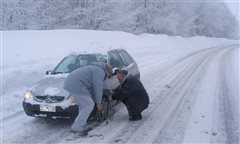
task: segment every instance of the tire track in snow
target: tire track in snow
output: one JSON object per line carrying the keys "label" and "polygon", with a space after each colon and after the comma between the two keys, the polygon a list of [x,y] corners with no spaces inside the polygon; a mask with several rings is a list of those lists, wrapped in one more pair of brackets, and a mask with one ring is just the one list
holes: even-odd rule
{"label": "tire track in snow", "polygon": [[[116,133],[119,133],[120,136],[124,134],[126,134],[126,130],[124,129],[129,128],[129,125],[130,127],[132,123],[128,123],[124,122],[122,123],[116,125],[118,125],[118,129],[114,130],[113,130],[112,134],[111,132],[109,132],[109,128],[107,127],[101,128],[100,133],[107,133],[111,133],[111,134],[107,136],[107,138],[106,137],[105,135],[106,140],[107,139],[109,139],[112,137],[119,137],[114,135],[116,135]],[[152,78],[151,84],[146,86],[150,89],[150,87],[151,89],[150,91],[153,90],[151,87],[155,85],[155,83],[153,82],[155,78],[155,81],[159,81],[159,79],[156,80],[156,78],[154,75]],[[94,137],[93,139],[87,140],[83,142],[91,142],[98,141],[97,139],[96,141]],[[184,70],[185,66],[184,68],[181,64],[178,68],[177,66],[177,68],[178,69],[182,67]],[[156,74],[156,73],[154,70],[152,74]],[[176,72],[172,71],[171,70],[172,74]],[[153,97],[150,98],[153,99]],[[176,68],[176,67],[173,67],[175,68]],[[169,72],[168,74],[170,74]],[[155,93],[154,91],[153,93]],[[124,121],[126,121],[125,119]]]}
{"label": "tire track in snow", "polygon": [[13,114],[6,117],[4,117],[1,119],[3,123],[7,122],[13,119],[17,119],[15,118],[18,117],[24,114],[24,111],[22,110],[20,110],[18,111]]}
{"label": "tire track in snow", "polygon": [[141,142],[142,142],[142,141],[141,140]]}
{"label": "tire track in snow", "polygon": [[[106,138],[106,136],[104,137],[107,139],[110,139],[108,138],[111,137],[115,137],[116,133],[120,133],[121,136],[121,131],[125,131],[124,129],[133,123],[128,124],[130,123],[122,122],[124,123],[120,122],[122,123],[115,123],[118,125],[118,129],[113,130],[113,133],[109,132],[109,130],[108,126],[104,127],[101,127],[100,132],[97,133],[111,133],[111,134],[107,136],[107,138]],[[183,69],[185,68],[184,64],[180,63],[180,62],[178,63],[174,62],[176,66],[177,64],[178,66],[168,68],[171,69],[173,68],[176,69],[171,71],[173,75],[175,74],[176,76],[176,72],[174,72],[178,69]],[[154,76],[152,77],[151,78],[151,84],[149,84],[145,87],[148,89],[149,87],[150,91],[154,91],[154,89],[150,87],[156,85],[154,81],[155,78],[155,81],[159,81],[159,78],[157,80],[155,76]],[[92,139],[91,137],[89,141],[89,139],[83,142],[90,142],[99,141],[94,139],[96,138],[94,137],[92,137]],[[166,74],[170,75],[170,72],[166,72],[166,69],[164,69]],[[115,124],[114,123],[114,122],[111,122],[110,127]],[[156,72],[154,71],[150,74],[156,74]],[[114,119],[116,119],[116,118],[116,116],[115,114]],[[122,119],[123,121],[127,121],[126,120]],[[153,99],[153,97],[152,97],[149,99]],[[160,86],[157,86],[158,89]],[[120,118],[121,120],[121,117],[117,117],[118,118]],[[67,141],[63,141],[64,143]],[[165,87],[163,86],[165,85],[162,86],[160,87]],[[159,64],[157,63],[156,63],[154,64]],[[165,77],[165,76],[166,75],[162,76]],[[98,126],[97,130],[99,128]],[[159,77],[159,75],[157,76]],[[161,76],[160,78],[162,78]],[[156,92],[152,92],[154,93]],[[125,119],[127,119],[126,117]],[[95,133],[94,135],[96,135]],[[97,137],[96,139],[98,139]],[[124,133],[126,132],[123,132]]]}
{"label": "tire track in snow", "polygon": [[[150,67],[153,71],[148,73],[152,76],[150,76],[143,78],[144,84],[147,83],[146,87],[151,95],[150,99],[155,101],[156,100],[163,101],[168,98],[165,95],[166,91],[170,91],[172,88],[170,90],[165,87],[164,86],[174,79],[179,72],[182,75],[186,75],[183,71],[190,67],[190,65],[194,65],[193,60],[191,63],[187,63],[188,59],[200,58],[199,54],[202,55],[208,51],[215,49],[214,47],[209,49],[203,50],[189,54],[183,58],[176,61],[170,63],[166,62],[163,67],[158,65],[158,61],[153,61],[152,65],[146,66],[142,69],[146,70]],[[50,120],[46,122],[42,121],[38,121],[26,120],[33,124],[33,126],[29,126],[22,129],[23,133],[16,133],[10,138],[13,138],[12,142],[33,143],[40,143],[38,142],[45,143],[57,143],[66,140],[67,137],[65,135],[69,130],[70,126],[70,122],[57,122],[53,120]],[[125,135],[131,135],[137,132],[141,127],[148,119],[143,118],[143,120],[135,123],[126,122],[127,116],[122,116],[122,114],[126,114],[125,108],[121,108],[118,114],[116,114],[116,119],[114,115],[114,121],[110,122],[108,126],[102,126],[98,127],[91,132],[90,135],[92,134],[92,137],[85,139],[78,139],[75,141],[90,142],[118,142],[114,140],[117,140],[126,137],[129,141],[129,136]],[[150,113],[154,113],[154,111],[147,110],[144,114],[144,117],[148,118],[147,112]],[[100,137],[96,136],[99,132],[107,136]],[[157,105],[159,103],[152,102],[151,107]],[[116,127],[116,129],[109,129],[109,127]],[[156,72],[157,68],[161,68],[160,71]],[[164,82],[159,85],[159,81]],[[159,105],[162,105],[162,101]],[[118,122],[113,122],[116,120]],[[158,74],[161,73],[161,75]],[[69,142],[72,143],[72,141]]]}
{"label": "tire track in snow", "polygon": [[[108,139],[110,138],[110,140],[112,136],[113,138],[114,140],[114,137],[118,138],[119,137],[120,137],[125,134],[128,135],[128,130],[126,130],[126,128],[129,129],[133,129],[133,130],[135,129],[130,127],[133,125],[133,127],[136,127],[136,125],[132,123],[130,123],[128,122],[126,126],[126,123],[120,125],[118,124],[117,123],[118,127],[113,133],[111,133],[112,132],[108,132],[112,134],[108,135],[107,138],[106,137],[103,139]],[[107,133],[105,132],[109,131],[109,129],[105,127],[106,128],[103,128],[99,131],[97,132],[102,133]],[[89,140],[89,139],[83,142],[92,142],[96,141],[101,142],[101,140],[98,140],[97,138],[95,139]],[[114,132],[117,133],[119,133],[116,137],[116,134],[114,134]],[[113,142],[117,142],[113,140],[112,143]],[[106,129],[107,130],[102,130],[102,129]],[[117,139],[115,140],[119,141]],[[174,70],[173,72],[175,72]],[[120,142],[122,142],[121,140]],[[80,140],[79,141],[80,143]]]}
{"label": "tire track in snow", "polygon": [[[51,138],[56,134],[58,134],[60,132],[65,131],[70,129],[70,124],[71,122],[65,120],[61,120],[43,119],[35,119],[35,121],[31,121],[31,125],[28,125],[28,123],[25,123],[25,124],[19,132],[20,133],[14,134],[16,135],[11,135],[11,137],[4,140],[7,143],[42,143],[40,142],[49,139],[47,138]],[[35,125],[34,123],[35,122]]]}
{"label": "tire track in snow", "polygon": [[[59,137],[60,134],[60,137],[64,135],[65,134],[67,134],[63,137],[65,137],[70,134],[67,133],[68,130],[69,132],[69,128],[66,130],[62,131],[62,130],[59,132],[58,133],[56,136],[56,137]],[[51,138],[45,138],[45,140],[43,141],[47,141],[50,142],[48,141],[54,142],[54,143],[58,141],[60,139],[54,138],[55,136],[51,135]],[[119,111],[125,111],[121,109],[120,109]],[[70,135],[70,137],[71,138],[66,138],[68,139],[72,139]],[[41,142],[43,142],[42,140]],[[123,107],[123,109],[124,109],[124,108]],[[46,139],[47,139],[48,140],[46,140]]]}
{"label": "tire track in snow", "polygon": [[[152,116],[153,121],[145,122],[143,126],[140,127],[130,139],[128,142],[132,143],[133,142],[140,142],[138,143],[145,142],[149,143],[156,142],[160,142],[156,138],[160,136],[162,136],[161,131],[162,130],[174,122],[170,120],[176,116],[174,115],[179,115],[178,112],[182,109],[180,109],[185,100],[184,97],[187,91],[192,91],[193,88],[194,90],[194,85],[187,85],[196,79],[191,78],[195,73],[197,70],[196,68],[203,64],[204,61],[209,55],[204,56],[200,58],[190,66],[175,78],[171,85],[173,86],[171,90],[165,93],[160,94],[165,96],[166,98],[154,105],[155,106],[152,111],[154,113],[150,116]],[[150,129],[149,134],[148,132],[144,134],[140,133],[145,129]],[[171,140],[177,139],[176,138],[176,135],[168,135],[171,137]],[[157,119],[160,118],[160,120]],[[162,141],[165,142],[167,141]]]}
{"label": "tire track in snow", "polygon": [[[239,101],[233,101],[233,96],[230,90],[229,91],[229,86],[227,80],[227,76],[225,67],[228,65],[228,61],[231,54],[235,49],[230,49],[232,50],[227,51],[222,57],[219,69],[220,72],[219,77],[219,91],[220,89],[219,95],[219,99],[222,116],[223,123],[224,125],[224,129],[226,136],[226,143],[230,144],[234,144],[239,143],[240,139],[239,138],[239,102],[238,104]],[[236,103],[236,105],[232,105],[233,103],[234,102]],[[233,107],[233,106],[237,106],[238,107]]]}
{"label": "tire track in snow", "polygon": [[172,143],[180,143],[183,141],[188,124],[188,122],[192,112],[194,104],[198,95],[198,93],[200,89],[200,85],[202,85],[204,75],[206,74],[207,70],[212,62],[214,57],[215,57],[225,49],[220,49],[212,52],[207,55],[207,58],[204,58],[202,63],[197,68],[189,79],[188,84],[184,84],[188,87],[184,88],[184,87],[181,89],[182,93],[182,98],[177,105],[175,109],[167,122],[161,130],[156,138],[154,142],[162,142],[167,143],[165,142]]}

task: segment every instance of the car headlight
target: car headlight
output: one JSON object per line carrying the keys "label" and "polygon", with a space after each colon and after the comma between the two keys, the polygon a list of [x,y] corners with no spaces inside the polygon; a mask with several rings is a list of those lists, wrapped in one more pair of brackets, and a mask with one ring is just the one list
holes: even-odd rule
{"label": "car headlight", "polygon": [[33,96],[31,92],[29,91],[27,91],[24,96],[25,100],[29,100],[33,99]]}
{"label": "car headlight", "polygon": [[73,103],[75,103],[75,98],[74,97],[70,95],[67,99],[69,101]]}

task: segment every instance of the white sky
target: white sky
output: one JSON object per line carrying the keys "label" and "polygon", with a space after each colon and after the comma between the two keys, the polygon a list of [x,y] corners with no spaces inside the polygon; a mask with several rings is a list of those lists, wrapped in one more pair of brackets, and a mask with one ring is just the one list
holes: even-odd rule
{"label": "white sky", "polygon": [[225,0],[225,1],[229,7],[232,13],[236,16],[237,20],[239,20],[240,14],[238,13],[240,13],[239,9],[240,5],[240,1],[238,0]]}

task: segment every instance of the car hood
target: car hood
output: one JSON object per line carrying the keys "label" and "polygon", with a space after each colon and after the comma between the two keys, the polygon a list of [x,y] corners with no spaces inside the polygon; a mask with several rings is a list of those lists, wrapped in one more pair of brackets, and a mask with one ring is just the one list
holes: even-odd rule
{"label": "car hood", "polygon": [[48,75],[46,76],[41,80],[37,82],[31,87],[30,86],[29,91],[31,91],[34,96],[47,96],[45,95],[54,96],[65,96],[65,97],[69,96],[69,93],[65,90],[63,89],[64,81],[66,78],[67,74],[60,74],[56,75]]}

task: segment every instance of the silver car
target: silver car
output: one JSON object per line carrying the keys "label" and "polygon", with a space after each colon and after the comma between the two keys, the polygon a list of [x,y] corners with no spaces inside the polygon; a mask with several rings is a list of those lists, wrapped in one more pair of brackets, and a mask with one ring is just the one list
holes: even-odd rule
{"label": "silver car", "polygon": [[[29,116],[39,117],[62,118],[75,118],[78,113],[78,106],[75,104],[74,99],[67,91],[63,89],[63,84],[66,77],[69,73],[78,68],[85,66],[94,61],[100,61],[105,62],[109,64],[113,67],[113,70],[120,69],[124,69],[128,71],[128,73],[134,76],[140,80],[140,73],[137,65],[133,58],[123,49],[113,49],[115,50],[110,50],[104,53],[94,53],[74,54],[67,56],[51,71],[50,70],[46,72],[46,76],[41,80],[37,82],[26,91],[23,102],[23,106],[25,113]],[[112,90],[118,87],[119,83],[115,75],[110,78],[104,81],[104,89]],[[95,107],[90,117],[92,117],[96,111]]]}

